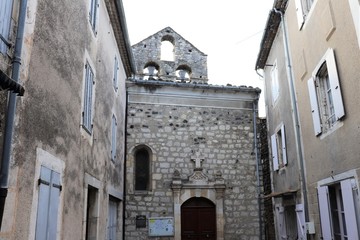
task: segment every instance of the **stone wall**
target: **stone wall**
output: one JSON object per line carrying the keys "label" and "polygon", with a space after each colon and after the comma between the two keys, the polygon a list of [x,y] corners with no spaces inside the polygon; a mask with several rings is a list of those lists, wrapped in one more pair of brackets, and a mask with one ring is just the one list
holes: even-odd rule
{"label": "stone wall", "polygon": [[[148,217],[174,217],[173,193],[171,187],[174,170],[179,170],[182,180],[186,181],[189,175],[193,174],[194,162],[190,160],[195,153],[199,153],[204,159],[202,164],[203,172],[209,177],[209,181],[214,181],[216,172],[220,170],[226,184],[224,199],[224,239],[259,239],[259,226],[258,205],[256,191],[256,161],[254,151],[253,109],[234,109],[194,106],[175,106],[159,104],[143,104],[130,102],[128,106],[127,147],[127,188],[126,198],[125,229],[126,239],[147,239],[148,228],[136,228],[135,221],[137,215],[144,215]],[[151,189],[147,193],[134,191],[134,163],[133,150],[139,145],[145,145],[152,149],[151,174]]]}

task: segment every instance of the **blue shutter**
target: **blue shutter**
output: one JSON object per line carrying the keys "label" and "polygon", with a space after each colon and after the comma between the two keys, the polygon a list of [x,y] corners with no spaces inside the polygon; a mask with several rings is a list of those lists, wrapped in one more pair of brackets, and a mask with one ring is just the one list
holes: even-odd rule
{"label": "blue shutter", "polygon": [[112,155],[111,159],[114,160],[116,159],[116,141],[117,143],[116,139],[117,125],[116,119],[114,115],[112,117],[112,132],[111,147],[112,145],[111,153],[111,157]]}
{"label": "blue shutter", "polygon": [[38,207],[36,229],[35,236],[36,240],[56,239],[57,227],[58,210],[59,204],[59,199],[61,187],[60,182],[60,174],[42,166],[40,171],[39,188],[39,192]]}
{"label": "blue shutter", "polygon": [[313,77],[308,80],[308,87],[310,99],[311,109],[313,121],[313,123],[315,134],[316,136],[320,134],[322,132],[321,128],[320,115],[318,104],[316,89],[315,84],[315,80]]}
{"label": "blue shutter", "polygon": [[92,132],[92,99],[93,89],[94,79],[94,75],[91,68],[89,64],[87,62],[86,67],[85,79],[84,96],[84,101],[83,120],[83,125],[86,130],[90,133]]}
{"label": "blue shutter", "polygon": [[117,223],[118,219],[117,220],[118,203],[115,201],[110,199],[109,201],[108,212],[108,228],[107,239],[110,240],[115,240],[116,238],[117,227]]}
{"label": "blue shutter", "polygon": [[115,90],[119,89],[118,88],[118,60],[116,56],[115,55],[114,66],[114,75],[113,82]]}
{"label": "blue shutter", "polygon": [[[10,28],[13,0],[1,0],[0,3],[0,33],[7,41],[9,38]],[[5,54],[7,50],[7,47],[5,43],[0,39],[0,52]]]}

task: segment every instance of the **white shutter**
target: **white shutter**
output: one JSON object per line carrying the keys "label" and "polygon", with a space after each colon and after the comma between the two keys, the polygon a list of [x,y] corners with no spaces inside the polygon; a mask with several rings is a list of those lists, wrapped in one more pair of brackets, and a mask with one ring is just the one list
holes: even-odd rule
{"label": "white shutter", "polygon": [[287,165],[287,160],[286,145],[286,141],[285,130],[284,123],[281,127],[281,128],[282,144],[281,142],[282,146],[283,158],[283,164],[286,165]]}
{"label": "white shutter", "polygon": [[303,11],[302,4],[301,0],[295,0],[296,13],[297,15],[298,25],[299,29],[301,29],[304,23],[304,13]]}
{"label": "white shutter", "polygon": [[358,240],[359,238],[359,232],[357,226],[357,220],[355,208],[354,203],[353,192],[352,188],[351,179],[347,179],[343,181],[341,181],[341,189],[344,208],[345,214],[345,220],[347,232],[348,239],[354,240]]}
{"label": "white shutter", "polygon": [[303,208],[303,204],[297,204],[296,207],[295,211],[296,211],[297,220],[298,238],[300,240],[306,240],[307,238],[306,239],[305,221],[305,216]]}
{"label": "white shutter", "polygon": [[321,186],[323,187],[318,187],[318,192],[319,204],[320,214],[321,224],[322,234],[323,240],[332,240],[332,234],[330,216],[330,210],[328,194],[328,187],[326,186]]}
{"label": "white shutter", "polygon": [[330,48],[327,53],[326,56],[326,61],[329,77],[330,84],[332,95],[334,105],[335,115],[337,120],[341,118],[345,115],[344,109],[341,92],[339,81],[338,73],[337,70],[335,57],[333,49]]}
{"label": "white shutter", "polygon": [[317,96],[316,91],[314,78],[310,78],[308,81],[308,88],[309,92],[310,100],[312,115],[313,123],[315,134],[316,136],[320,134],[321,132],[321,127],[319,111]]}
{"label": "white shutter", "polygon": [[274,171],[278,170],[279,168],[278,155],[277,148],[276,133],[271,136],[271,141],[272,155],[273,165]]}
{"label": "white shutter", "polygon": [[284,207],[280,206],[276,206],[276,211],[277,223],[278,229],[277,234],[278,238],[282,240],[283,239],[287,239],[286,226],[284,212]]}

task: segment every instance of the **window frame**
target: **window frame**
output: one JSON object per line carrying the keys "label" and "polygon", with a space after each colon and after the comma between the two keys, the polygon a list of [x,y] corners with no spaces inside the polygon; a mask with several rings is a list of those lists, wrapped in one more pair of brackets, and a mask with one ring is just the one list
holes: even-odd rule
{"label": "window frame", "polygon": [[[280,169],[285,167],[288,163],[287,159],[286,140],[285,129],[285,125],[281,124],[277,131],[271,136],[271,143],[273,166],[273,170],[276,171]],[[279,153],[281,150],[281,154]]]}
{"label": "window frame", "polygon": [[111,130],[111,159],[112,161],[116,161],[117,148],[116,144],[117,146],[117,121],[115,116],[113,113],[112,117]]}
{"label": "window frame", "polygon": [[301,30],[305,22],[307,16],[309,15],[310,11],[314,5],[316,0],[295,0],[295,6],[299,30]]}
{"label": "window frame", "polygon": [[[345,115],[345,113],[340,84],[334,51],[333,49],[329,48],[316,67],[313,72],[311,77],[308,81],[308,88],[310,101],[310,105],[312,114],[314,130],[316,136],[327,132],[335,126]],[[326,107],[324,109],[324,104],[328,106],[329,97],[324,96],[324,90],[320,88],[325,85],[319,81],[324,79],[320,79],[322,71],[323,73],[325,65],[327,70],[329,80],[329,84],[331,92],[331,96],[334,109],[335,119],[331,126],[326,126],[325,120],[327,112]]]}
{"label": "window frame", "polygon": [[0,38],[0,51],[2,54],[6,54],[9,47],[9,42],[11,22],[12,18],[13,0],[7,0],[5,1],[0,1],[0,34],[4,40]]}
{"label": "window frame", "polygon": [[84,86],[83,101],[82,122],[82,126],[85,131],[89,134],[91,135],[93,130],[93,124],[92,120],[93,114],[94,89],[95,81],[95,74],[89,62],[90,61],[86,61],[85,67]]}
{"label": "window frame", "polygon": [[278,68],[277,60],[276,59],[272,67],[270,72],[271,76],[271,83],[272,101],[273,103],[277,103],[275,102],[279,99],[280,93],[279,77]]}
{"label": "window frame", "polygon": [[113,86],[116,92],[118,89],[118,83],[119,67],[119,61],[116,55],[115,54],[114,61],[114,68],[113,72],[114,70],[113,77]]}
{"label": "window frame", "polygon": [[99,10],[98,12],[99,4],[99,0],[90,0],[89,3],[90,3],[89,10],[89,22],[92,29],[95,35],[97,35],[97,22],[98,16]]}
{"label": "window frame", "polygon": [[[344,216],[347,232],[347,239],[357,239],[359,235],[359,231],[357,223],[356,208],[357,201],[355,201],[354,191],[356,192],[357,187],[355,178],[352,177],[343,179],[336,179],[339,177],[334,175],[331,179],[335,181],[330,182],[324,185],[318,184],[318,202],[321,224],[322,235],[323,239],[334,239],[334,231],[333,218],[331,210],[329,187],[340,187],[341,191],[341,197],[343,202],[344,212]],[[340,196],[336,196],[338,200]]]}

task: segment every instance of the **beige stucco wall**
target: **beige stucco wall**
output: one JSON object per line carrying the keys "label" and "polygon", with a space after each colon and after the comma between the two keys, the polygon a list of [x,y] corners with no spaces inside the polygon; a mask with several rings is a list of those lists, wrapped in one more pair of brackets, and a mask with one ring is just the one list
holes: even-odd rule
{"label": "beige stucco wall", "polygon": [[[290,49],[295,79],[295,85],[297,94],[306,168],[309,206],[310,210],[310,221],[316,221],[316,232],[320,234],[316,188],[318,181],[340,174],[352,169],[358,170],[360,166],[359,130],[360,120],[358,116],[360,99],[359,91],[360,87],[358,81],[360,77],[359,66],[360,53],[355,28],[348,1],[326,0],[315,0],[311,10],[306,18],[304,26],[299,30],[296,17],[294,1],[290,1],[286,13],[286,18],[289,34]],[[307,82],[319,62],[329,48],[334,49],[345,112],[345,116],[335,131],[316,137],[314,133]]]}

